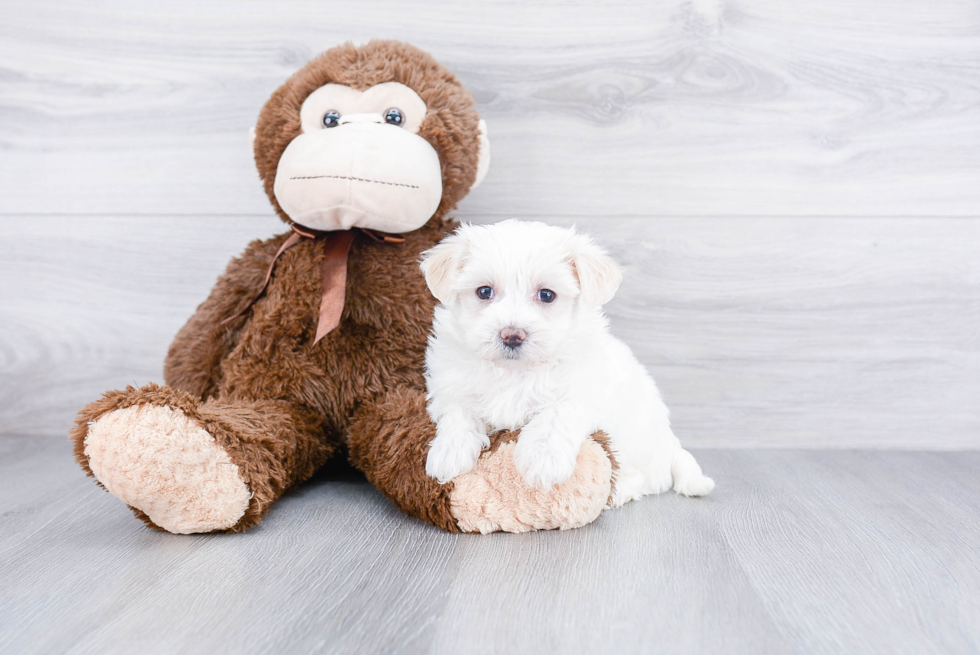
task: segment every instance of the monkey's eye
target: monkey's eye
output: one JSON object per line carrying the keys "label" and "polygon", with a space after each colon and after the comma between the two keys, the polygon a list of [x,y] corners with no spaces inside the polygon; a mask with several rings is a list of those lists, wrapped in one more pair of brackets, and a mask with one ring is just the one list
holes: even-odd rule
{"label": "monkey's eye", "polygon": [[388,109],[385,114],[385,122],[396,126],[400,126],[404,123],[404,118],[401,110],[394,107]]}
{"label": "monkey's eye", "polygon": [[328,128],[332,128],[337,126],[341,117],[341,113],[335,110],[330,110],[324,115],[323,119],[323,123],[324,127]]}
{"label": "monkey's eye", "polygon": [[556,298],[556,293],[549,289],[542,289],[538,292],[537,296],[540,301],[544,303],[552,303]]}
{"label": "monkey's eye", "polygon": [[482,286],[476,289],[477,296],[482,300],[490,300],[493,296],[493,291],[492,287],[488,286]]}

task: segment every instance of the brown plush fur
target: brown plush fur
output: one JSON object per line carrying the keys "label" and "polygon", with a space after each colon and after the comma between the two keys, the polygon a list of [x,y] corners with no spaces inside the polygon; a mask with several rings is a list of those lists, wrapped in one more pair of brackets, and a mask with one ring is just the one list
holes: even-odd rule
{"label": "brown plush fur", "polygon": [[83,447],[89,424],[107,412],[138,404],[172,405],[205,428],[227,452],[253,494],[249,508],[233,530],[243,530],[259,522],[274,501],[290,487],[310,477],[333,454],[347,449],[354,464],[401,509],[446,530],[459,531],[449,507],[452,484],[440,485],[425,474],[425,457],[434,429],[425,410],[424,353],[435,303],[418,268],[419,254],[442,239],[451,225],[443,219],[474,184],[478,159],[478,117],[471,97],[449,72],[428,55],[407,44],[376,40],[362,47],[344,45],[325,52],[298,72],[273,94],[260,114],[254,143],[256,163],[271,202],[286,221],[272,191],[279,157],[300,129],[299,107],[312,90],[332,81],[360,89],[394,80],[415,89],[429,108],[419,132],[440,154],[444,194],[437,212],[424,227],[405,235],[404,244],[379,243],[357,232],[349,254],[345,307],[338,327],[314,345],[321,286],[322,243],[305,240],[281,255],[264,295],[241,316],[222,326],[222,320],[243,310],[261,284],[269,264],[286,235],[251,243],[243,254],[231,262],[209,296],[180,331],[168,353],[165,369],[166,388],[155,385],[112,392],[81,410],[72,434],[77,461],[91,474]]}
{"label": "brown plush fur", "polygon": [[366,474],[369,481],[380,489],[403,511],[451,532],[460,532],[450,512],[450,498],[452,484],[441,485],[424,472],[429,442],[435,437],[435,428],[426,412],[424,387],[406,385],[385,393],[372,405],[361,408],[354,417],[351,429],[353,435],[370,436],[374,438],[352,439],[350,443],[350,458],[352,463]]}

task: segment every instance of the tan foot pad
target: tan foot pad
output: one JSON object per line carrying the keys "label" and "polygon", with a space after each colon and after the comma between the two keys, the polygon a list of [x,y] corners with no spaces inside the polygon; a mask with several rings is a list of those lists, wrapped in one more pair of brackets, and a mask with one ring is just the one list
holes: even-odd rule
{"label": "tan foot pad", "polygon": [[501,531],[517,533],[543,529],[569,529],[583,526],[596,519],[605,507],[610,494],[612,470],[610,461],[602,447],[589,439],[580,450],[575,471],[571,478],[547,491],[542,491],[528,486],[514,466],[513,451],[516,441],[503,444],[494,453],[481,457],[475,469],[454,479],[454,489],[451,495],[452,513],[462,531],[486,533]]}
{"label": "tan foot pad", "polygon": [[230,528],[236,524],[246,511],[251,495],[236,466],[208,432],[181,411],[167,406],[140,405],[110,412],[89,425],[84,451],[91,469],[101,484],[114,495],[143,512],[157,525],[172,533],[184,534],[206,532]]}

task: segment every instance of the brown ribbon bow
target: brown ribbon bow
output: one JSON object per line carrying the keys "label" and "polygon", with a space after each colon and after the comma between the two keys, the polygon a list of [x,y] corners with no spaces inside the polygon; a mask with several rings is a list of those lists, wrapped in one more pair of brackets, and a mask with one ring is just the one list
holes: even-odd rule
{"label": "brown ribbon bow", "polygon": [[[235,314],[221,321],[221,326],[241,316],[251,308],[265,292],[271,278],[276,262],[284,252],[304,239],[321,240],[324,245],[324,257],[321,270],[322,290],[317,327],[314,344],[339,325],[345,299],[348,254],[354,238],[353,230],[325,232],[291,224],[293,233],[283,243],[271,261],[261,286],[245,307]],[[363,228],[355,228],[374,240],[383,243],[404,243],[404,237],[390,235]]]}

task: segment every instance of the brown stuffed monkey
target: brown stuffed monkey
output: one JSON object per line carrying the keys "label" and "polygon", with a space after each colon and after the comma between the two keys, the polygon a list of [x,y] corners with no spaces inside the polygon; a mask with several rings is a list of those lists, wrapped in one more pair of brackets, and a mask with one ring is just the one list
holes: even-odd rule
{"label": "brown stuffed monkey", "polygon": [[307,479],[330,458],[343,454],[402,510],[450,532],[576,528],[593,520],[607,504],[616,464],[600,432],[582,446],[574,476],[546,492],[526,486],[511,458],[515,434],[497,434],[474,470],[443,485],[425,475],[426,453],[435,432],[425,407],[424,354],[435,303],[419,270],[419,256],[455,226],[447,215],[482,178],[489,163],[489,144],[470,95],[449,71],[421,50],[400,42],[374,41],[359,47],[347,44],[329,50],[307,64],[274,93],[262,110],[254,133],[254,157],[268,197],[292,232],[251,244],[230,266],[170,346],[165,365],[166,384],[110,392],[81,410],[72,433],[76,457],[83,469],[151,526],[176,533],[244,530],[256,524],[284,492]]}

